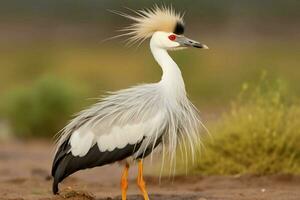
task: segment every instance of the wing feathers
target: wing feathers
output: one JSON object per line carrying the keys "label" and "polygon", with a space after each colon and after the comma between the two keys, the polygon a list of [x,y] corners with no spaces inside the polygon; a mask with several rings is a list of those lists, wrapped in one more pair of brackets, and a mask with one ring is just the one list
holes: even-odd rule
{"label": "wing feathers", "polygon": [[93,132],[91,131],[76,130],[72,135],[70,140],[71,150],[71,151],[74,156],[78,156],[80,157],[85,156],[90,149],[94,144],[95,136]]}
{"label": "wing feathers", "polygon": [[[97,131],[104,130],[103,128],[95,127],[92,129],[88,129],[84,127],[75,131],[71,136],[70,141],[72,155],[81,157],[85,156],[95,143],[97,143],[98,147],[101,152],[112,151],[117,148],[121,149],[129,144],[137,144],[145,137],[149,138],[151,144],[159,137],[163,134],[163,129],[159,129],[155,126],[164,118],[162,114],[158,113],[155,117],[147,121],[135,124],[128,124],[122,127],[117,126],[113,126],[110,130],[106,130],[107,132],[103,134],[97,134]],[[143,145],[145,149],[148,148],[144,145]]]}

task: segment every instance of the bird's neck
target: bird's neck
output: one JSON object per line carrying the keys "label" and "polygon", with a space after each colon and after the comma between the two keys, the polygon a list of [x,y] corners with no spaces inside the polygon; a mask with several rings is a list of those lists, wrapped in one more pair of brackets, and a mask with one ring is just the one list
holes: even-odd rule
{"label": "bird's neck", "polygon": [[161,80],[159,83],[168,93],[172,94],[177,96],[186,95],[185,89],[185,85],[183,80],[181,72],[178,66],[174,61],[169,55],[167,51],[167,50],[157,47],[153,45],[150,45],[151,51],[154,57],[157,62],[161,67],[163,72]]}

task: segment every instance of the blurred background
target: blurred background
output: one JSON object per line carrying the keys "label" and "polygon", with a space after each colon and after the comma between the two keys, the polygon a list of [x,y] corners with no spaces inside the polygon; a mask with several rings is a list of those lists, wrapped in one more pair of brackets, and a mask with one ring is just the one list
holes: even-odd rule
{"label": "blurred background", "polygon": [[[118,34],[119,29],[130,24],[128,20],[109,12],[111,10],[130,12],[126,7],[134,9],[150,8],[155,3],[160,5],[162,1],[80,0],[2,0],[0,8],[0,140],[45,138],[49,141],[64,126],[74,113],[95,102],[96,98],[108,91],[126,88],[132,85],[158,81],[161,75],[160,69],[153,59],[149,49],[149,41],[138,47],[126,47],[123,39],[102,41]],[[172,56],[181,68],[190,98],[202,113],[203,120],[209,126],[220,119],[226,122],[218,130],[238,124],[240,121],[227,122],[233,112],[239,113],[239,106],[258,105],[260,111],[275,100],[279,104],[272,108],[275,113],[279,110],[278,106],[286,105],[285,109],[289,110],[293,106],[298,105],[296,100],[300,95],[300,1],[294,0],[238,0],[222,1],[218,0],[184,1],[175,0],[162,2],[166,5],[172,5],[177,11],[185,12],[186,35],[209,46],[209,50],[190,49],[183,51],[171,52]],[[269,122],[262,125],[262,132],[273,133],[286,128],[270,127],[274,120],[268,118]],[[252,97],[243,97],[248,102],[237,100],[240,93],[252,87],[255,92],[250,92]],[[290,116],[295,122],[291,127],[298,127],[298,113]],[[285,118],[289,111],[284,110],[279,121],[292,121]],[[243,116],[251,113],[258,114],[257,110],[243,110]],[[249,122],[248,127],[239,129],[253,131],[253,122]],[[260,86],[261,82],[269,82],[269,89]],[[261,118],[266,119],[271,113],[263,113]],[[267,100],[263,103],[259,100],[262,95]],[[295,128],[294,135],[299,135],[298,130]],[[299,159],[295,165],[299,171]],[[211,130],[215,130],[216,125],[212,125]],[[294,155],[299,158],[299,150]],[[243,171],[237,166],[237,171]]]}
{"label": "blurred background", "polygon": [[[186,35],[209,46],[209,50],[189,49],[170,53],[181,68],[190,98],[200,111],[203,122],[207,127],[210,133],[203,131],[202,143],[193,166],[179,153],[176,175],[186,174],[193,175],[183,179],[179,178],[178,193],[182,194],[186,191],[198,192],[223,199],[224,195],[239,200],[243,197],[251,199],[260,199],[263,191],[266,199],[299,199],[299,180],[293,176],[300,174],[300,2],[296,0],[183,0],[149,1],[117,0],[1,0],[0,5],[0,175],[0,198],[9,199],[51,199],[51,178],[49,174],[51,167],[54,145],[54,135],[65,126],[75,113],[92,104],[107,91],[113,91],[141,83],[158,82],[161,76],[161,69],[154,60],[149,49],[149,41],[145,41],[140,47],[126,47],[123,38],[102,42],[106,39],[119,34],[118,30],[129,25],[130,21],[107,11],[115,10],[131,13],[127,8],[136,9],[150,8],[155,4],[172,5],[178,12],[185,12]],[[71,187],[92,192],[97,195],[119,194],[118,185],[121,168],[108,166],[76,173],[62,187]],[[150,190],[154,192],[173,191],[176,184],[158,186],[158,183],[148,177]],[[155,164],[146,166],[148,175],[158,175],[159,171]],[[293,174],[284,178],[270,177],[268,175]],[[246,174],[254,174],[254,177],[237,178]],[[200,179],[197,175],[210,177]],[[133,183],[136,176],[130,176]],[[262,179],[255,175],[265,175]],[[130,192],[137,193],[134,187]],[[227,175],[235,175],[233,179]],[[222,175],[218,178],[213,176]]]}

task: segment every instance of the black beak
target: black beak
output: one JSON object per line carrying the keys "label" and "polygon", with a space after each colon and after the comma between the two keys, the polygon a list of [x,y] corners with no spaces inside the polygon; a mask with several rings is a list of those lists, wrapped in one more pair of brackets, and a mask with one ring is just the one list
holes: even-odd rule
{"label": "black beak", "polygon": [[191,45],[196,48],[210,49],[207,47],[209,46],[207,46],[204,44],[199,43],[195,43]]}
{"label": "black beak", "polygon": [[176,43],[177,42],[181,45],[179,46],[186,47],[193,47],[198,48],[209,49],[208,46],[207,46],[204,44],[198,43],[200,42],[195,41],[183,36],[179,37],[176,39]]}

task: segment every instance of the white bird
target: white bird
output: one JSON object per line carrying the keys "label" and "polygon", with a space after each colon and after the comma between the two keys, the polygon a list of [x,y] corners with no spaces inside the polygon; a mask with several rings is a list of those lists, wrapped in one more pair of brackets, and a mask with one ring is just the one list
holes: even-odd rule
{"label": "white bird", "polygon": [[195,146],[200,143],[198,130],[200,122],[197,110],[187,97],[184,83],[180,69],[169,55],[168,50],[182,49],[186,47],[207,48],[207,46],[183,36],[184,30],[183,16],[170,8],[156,6],[150,9],[134,11],[134,16],[119,12],[114,12],[135,22],[124,29],[125,33],[120,36],[129,36],[129,43],[142,42],[150,37],[150,49],[155,59],[162,69],[162,77],[160,82],[140,85],[110,93],[94,105],[78,114],[62,131],[57,144],[57,148],[52,168],[53,184],[53,193],[58,194],[58,184],[65,178],[79,170],[119,162],[126,166],[121,178],[122,200],[126,200],[126,193],[128,184],[127,179],[129,164],[133,161],[138,162],[139,172],[137,182],[145,200],[149,200],[143,177],[143,159],[147,156],[160,144],[167,149],[170,155],[170,161],[174,162],[176,148],[180,147],[181,151],[190,152],[194,157]]}

